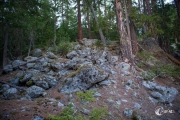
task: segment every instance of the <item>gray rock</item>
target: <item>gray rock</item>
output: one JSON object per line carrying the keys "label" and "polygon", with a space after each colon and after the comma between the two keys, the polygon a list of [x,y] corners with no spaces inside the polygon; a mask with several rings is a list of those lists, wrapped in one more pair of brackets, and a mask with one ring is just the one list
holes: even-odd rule
{"label": "gray rock", "polygon": [[41,73],[40,72],[39,70],[31,69],[29,70],[27,70],[26,73],[28,74],[32,74],[32,76],[35,76]]}
{"label": "gray rock", "polygon": [[38,81],[34,83],[36,84],[34,85],[41,87],[46,90],[49,89],[49,86],[47,82],[45,81]]}
{"label": "gray rock", "polygon": [[123,112],[126,117],[131,118],[133,113],[133,110],[124,110]]}
{"label": "gray rock", "polygon": [[74,48],[76,50],[82,49],[81,48],[81,47],[78,43]]}
{"label": "gray rock", "polygon": [[83,38],[83,39],[82,43],[86,46],[91,46],[98,40],[96,39],[91,39]]}
{"label": "gray rock", "polygon": [[21,60],[14,60],[12,63],[13,68],[16,69],[17,69],[18,66],[25,64],[25,62]]}
{"label": "gray rock", "polygon": [[158,100],[160,102],[164,102],[171,103],[175,98],[178,93],[178,90],[177,89],[172,87],[170,88],[158,85],[154,82],[150,82],[150,81],[147,82],[143,81],[143,83],[142,83],[144,87],[153,91],[151,94],[151,96]]}
{"label": "gray rock", "polygon": [[83,113],[88,114],[86,115],[90,114],[90,110],[83,108]]}
{"label": "gray rock", "polygon": [[34,86],[29,87],[26,91],[27,92],[27,96],[28,95],[32,98],[36,98],[41,96],[45,96],[46,94],[45,90],[42,88],[34,85]]}
{"label": "gray rock", "polygon": [[47,54],[48,58],[52,59],[56,59],[57,57],[54,53],[50,52],[47,52]]}
{"label": "gray rock", "polygon": [[68,69],[71,69],[76,70],[80,65],[79,66],[77,60],[73,59],[66,62],[66,64]]}
{"label": "gray rock", "polygon": [[121,101],[119,100],[117,100],[116,103],[117,105],[121,105]]}
{"label": "gray rock", "polygon": [[33,120],[43,120],[45,119],[39,116],[35,116]]}
{"label": "gray rock", "polygon": [[137,109],[141,109],[141,105],[139,103],[135,103],[134,107]]}
{"label": "gray rock", "polygon": [[47,82],[50,88],[51,88],[57,85],[57,81],[56,78],[49,75],[43,75],[43,80]]}
{"label": "gray rock", "polygon": [[35,64],[36,63],[28,63],[26,64],[27,68],[33,68]]}
{"label": "gray rock", "polygon": [[178,111],[179,115],[180,113],[180,108]]}
{"label": "gray rock", "polygon": [[110,103],[115,103],[113,102],[115,101],[110,98],[109,98],[106,100]]}
{"label": "gray rock", "polygon": [[101,97],[101,94],[99,92],[95,92],[93,96],[96,97]]}
{"label": "gray rock", "polygon": [[125,76],[130,75],[129,69],[130,71],[130,65],[128,63],[122,62],[120,63],[115,66],[115,68],[119,68],[121,73],[125,75]]}
{"label": "gray rock", "polygon": [[32,56],[35,57],[40,57],[42,54],[42,50],[40,49],[35,49],[34,51],[33,49]]}
{"label": "gray rock", "polygon": [[16,76],[18,78],[22,78],[25,74],[25,72],[23,71],[21,71],[17,73]]}
{"label": "gray rock", "polygon": [[7,84],[3,84],[0,88],[0,93],[2,93],[11,87]]}
{"label": "gray rock", "polygon": [[13,66],[11,65],[6,65],[3,69],[4,72],[7,73],[14,71],[13,70]]}
{"label": "gray rock", "polygon": [[110,80],[107,80],[100,82],[99,85],[106,86],[107,86],[111,85],[111,81]]}
{"label": "gray rock", "polygon": [[51,68],[55,71],[59,71],[64,69],[65,65],[64,63],[56,62],[51,64]]}
{"label": "gray rock", "polygon": [[85,65],[87,66],[83,65],[85,66],[81,66],[78,70],[71,74],[73,75],[68,78],[67,78],[66,82],[62,88],[60,88],[60,91],[63,92],[73,92],[81,90],[86,90],[88,89],[97,83],[101,82],[102,81],[107,79],[108,75],[108,74],[100,70],[94,66],[92,65]]}
{"label": "gray rock", "polygon": [[22,80],[21,78],[19,82],[22,83],[24,83],[30,80],[33,75],[30,73],[26,74],[23,78]]}
{"label": "gray rock", "polygon": [[76,51],[72,51],[68,53],[67,56],[68,59],[71,59],[78,56],[77,52]]}
{"label": "gray rock", "polygon": [[117,62],[119,57],[117,56],[111,56],[111,63],[114,64]]}
{"label": "gray rock", "polygon": [[28,56],[23,59],[27,62],[32,61],[34,61],[38,59],[37,57],[36,57]]}
{"label": "gray rock", "polygon": [[58,102],[58,107],[63,107],[65,105],[60,102]]}
{"label": "gray rock", "polygon": [[12,99],[13,99],[17,97],[18,90],[15,88],[10,88],[6,90],[3,94],[3,97],[4,95],[5,99],[9,99],[7,100]]}
{"label": "gray rock", "polygon": [[19,78],[14,78],[10,80],[10,83],[17,86],[19,85]]}
{"label": "gray rock", "polygon": [[118,73],[114,71],[110,71],[112,75],[113,74],[114,75]]}

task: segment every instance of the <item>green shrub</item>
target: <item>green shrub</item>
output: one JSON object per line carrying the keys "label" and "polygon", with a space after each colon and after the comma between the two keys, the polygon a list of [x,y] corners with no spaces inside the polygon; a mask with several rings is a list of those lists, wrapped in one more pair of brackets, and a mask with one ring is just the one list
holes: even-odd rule
{"label": "green shrub", "polygon": [[77,95],[79,99],[83,99],[83,100],[92,102],[96,99],[93,97],[93,95],[96,91],[89,90],[85,92],[77,92],[76,95]]}
{"label": "green shrub", "polygon": [[95,108],[94,108],[89,117],[90,120],[99,120],[104,119],[108,116],[108,112],[106,108],[104,107],[99,109]]}

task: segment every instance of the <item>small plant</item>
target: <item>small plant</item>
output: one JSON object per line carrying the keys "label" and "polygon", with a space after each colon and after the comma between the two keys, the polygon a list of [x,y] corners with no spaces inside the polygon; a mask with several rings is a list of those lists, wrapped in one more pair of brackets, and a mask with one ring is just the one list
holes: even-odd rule
{"label": "small plant", "polygon": [[97,48],[103,48],[104,47],[101,40],[97,40],[94,44]]}
{"label": "small plant", "polygon": [[92,102],[96,99],[93,97],[93,95],[96,91],[89,90],[85,92],[77,92],[76,94],[80,100],[81,99],[82,99],[88,102],[88,101]]}
{"label": "small plant", "polygon": [[144,51],[143,51],[139,53],[138,52],[137,57],[138,57],[142,59],[148,60],[149,59],[152,57],[151,54],[148,53]]}
{"label": "small plant", "polygon": [[149,70],[150,71],[145,71],[141,73],[141,76],[146,80],[151,80],[157,75],[155,73]]}
{"label": "small plant", "polygon": [[106,118],[108,116],[108,112],[106,108],[104,107],[99,109],[95,108],[93,109],[89,117],[89,120],[100,120]]}

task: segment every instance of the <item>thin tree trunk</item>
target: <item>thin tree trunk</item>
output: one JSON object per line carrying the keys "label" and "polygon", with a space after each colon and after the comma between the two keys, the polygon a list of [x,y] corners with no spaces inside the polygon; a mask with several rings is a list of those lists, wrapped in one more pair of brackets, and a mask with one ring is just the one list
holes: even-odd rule
{"label": "thin tree trunk", "polygon": [[144,0],[146,1],[146,5],[148,12],[149,15],[153,14],[152,13],[151,9],[150,0]]}
{"label": "thin tree trunk", "polygon": [[3,69],[7,64],[7,49],[8,43],[9,31],[8,32],[9,28],[8,24],[6,24],[5,27],[5,34],[4,45],[3,58]]}
{"label": "thin tree trunk", "polygon": [[80,0],[77,0],[78,8],[78,39],[79,41],[82,40],[82,29],[81,16],[80,4]]}
{"label": "thin tree trunk", "polygon": [[91,31],[91,27],[89,14],[89,9],[87,12],[87,16],[88,28],[88,33],[89,39],[92,39]]}
{"label": "thin tree trunk", "polygon": [[180,0],[174,0],[174,1],[176,5],[178,16],[178,17],[180,21]]}
{"label": "thin tree trunk", "polygon": [[133,65],[133,61],[132,48],[130,39],[126,31],[124,22],[123,9],[121,2],[119,0],[115,0],[116,7],[116,11],[117,21],[120,37],[120,42],[122,57],[124,61],[130,61]]}
{"label": "thin tree trunk", "polygon": [[30,41],[28,52],[28,57],[30,55],[31,47],[32,47],[33,37],[33,32],[31,30],[30,35],[29,39]]}
{"label": "thin tree trunk", "polygon": [[96,14],[92,5],[91,4],[91,9],[95,19],[96,23],[99,28],[99,32],[103,45],[106,46],[106,41],[101,28],[99,26],[98,20]]}
{"label": "thin tree trunk", "polygon": [[56,38],[56,26],[57,18],[55,14],[54,19],[54,38],[53,43],[56,50],[57,51]]}

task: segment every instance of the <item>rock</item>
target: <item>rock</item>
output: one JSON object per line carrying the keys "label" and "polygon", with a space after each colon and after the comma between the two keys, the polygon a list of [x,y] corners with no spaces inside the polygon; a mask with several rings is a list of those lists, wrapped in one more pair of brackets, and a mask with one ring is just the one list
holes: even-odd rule
{"label": "rock", "polygon": [[23,78],[23,77],[25,74],[25,72],[23,71],[21,71],[16,74],[16,78]]}
{"label": "rock", "polygon": [[131,118],[133,113],[133,110],[124,110],[123,112],[126,117]]}
{"label": "rock", "polygon": [[32,98],[36,98],[41,96],[45,96],[46,94],[45,90],[42,88],[34,85],[30,87],[26,90],[27,94],[28,95]]}
{"label": "rock", "polygon": [[30,80],[33,75],[30,73],[26,74],[25,75],[23,78],[24,79],[20,79],[20,83],[24,83]]}
{"label": "rock", "polygon": [[119,68],[121,70],[122,74],[126,75],[124,76],[130,75],[129,69],[130,71],[130,65],[128,63],[122,62],[118,64],[114,67],[117,68]]}
{"label": "rock", "polygon": [[115,103],[113,102],[115,101],[110,98],[109,98],[106,100],[110,103]]}
{"label": "rock", "polygon": [[12,63],[13,68],[16,69],[17,69],[18,66],[25,64],[25,62],[21,60],[14,60]]}
{"label": "rock", "polygon": [[10,83],[17,86],[19,85],[19,78],[14,78],[10,80]]}
{"label": "rock", "polygon": [[43,80],[47,82],[50,88],[51,88],[57,85],[57,81],[56,78],[49,75],[43,75]]}
{"label": "rock", "polygon": [[139,103],[135,103],[134,107],[137,109],[141,109],[141,105]]}
{"label": "rock", "polygon": [[4,85],[1,85],[0,89],[0,93],[2,93],[11,87],[7,84],[2,84]]}
{"label": "rock", "polygon": [[28,69],[29,67],[29,69],[34,67],[35,63],[27,63],[26,65]]}
{"label": "rock", "polygon": [[4,72],[7,73],[14,71],[13,70],[13,66],[11,65],[6,65],[3,69]]}
{"label": "rock", "polygon": [[83,113],[88,114],[86,115],[90,114],[90,110],[83,108]]}
{"label": "rock", "polygon": [[11,100],[9,99],[13,99],[17,97],[18,90],[15,88],[10,88],[6,90],[3,94],[3,95],[5,98],[6,99]]}
{"label": "rock", "polygon": [[32,56],[35,57],[40,57],[42,54],[42,50],[40,49],[35,49],[34,51],[33,49]]}
{"label": "rock", "polygon": [[35,84],[34,83],[32,80],[30,80],[26,82],[26,85],[29,87]]}
{"label": "rock", "polygon": [[114,75],[118,73],[114,71],[110,71],[110,73]]}
{"label": "rock", "polygon": [[178,111],[179,115],[180,113],[180,108]]}
{"label": "rock", "polygon": [[35,76],[41,73],[40,72],[39,70],[31,69],[29,70],[28,71],[27,69],[26,74],[32,74],[32,76]]}
{"label": "rock", "polygon": [[49,89],[49,86],[47,82],[42,80],[43,81],[37,81],[35,84],[35,85],[40,87],[46,90]]}
{"label": "rock", "polygon": [[78,44],[73,48],[76,50],[80,50],[81,48],[82,47]]}
{"label": "rock", "polygon": [[45,119],[39,116],[35,116],[33,120],[43,120]]}
{"label": "rock", "polygon": [[47,52],[47,54],[48,58],[52,59],[56,59],[57,57],[54,53],[50,52]]}
{"label": "rock", "polygon": [[51,64],[51,68],[55,71],[59,71],[64,69],[65,65],[64,63],[56,62]]}
{"label": "rock", "polygon": [[151,96],[158,100],[160,102],[164,102],[171,103],[175,98],[178,93],[177,89],[172,87],[170,88],[158,85],[154,82],[150,82],[150,81],[147,82],[143,81],[143,83],[142,83],[144,87],[153,91],[152,93],[151,91]]}
{"label": "rock", "polygon": [[117,62],[119,57],[117,56],[111,56],[111,63],[114,64]]}
{"label": "rock", "polygon": [[77,70],[77,69],[80,65],[79,66],[76,59],[73,59],[66,62],[66,64],[68,69],[70,69]]}
{"label": "rock", "polygon": [[121,101],[119,100],[117,100],[116,103],[117,105],[121,105]]}
{"label": "rock", "polygon": [[96,97],[101,97],[101,94],[99,92],[95,92],[93,96]]}
{"label": "rock", "polygon": [[76,51],[72,51],[68,53],[66,57],[69,59],[71,59],[78,56],[77,52]]}
{"label": "rock", "polygon": [[63,106],[65,105],[60,102],[58,102],[58,107],[65,107]]}
{"label": "rock", "polygon": [[61,89],[60,87],[60,92],[73,92],[81,90],[86,90],[90,88],[94,85],[106,79],[107,79],[108,75],[108,74],[104,72],[92,65],[86,65],[79,67],[75,72],[71,73],[71,75],[67,78],[66,82],[62,87]]}
{"label": "rock", "polygon": [[36,57],[28,56],[23,59],[27,62],[31,61],[35,61],[39,58]]}
{"label": "rock", "polygon": [[96,41],[97,43],[97,39],[91,39],[83,38],[82,43],[86,46],[92,46]]}
{"label": "rock", "polygon": [[99,83],[99,85],[106,86],[107,86],[111,85],[111,81],[109,80],[105,80],[107,81],[103,81]]}

